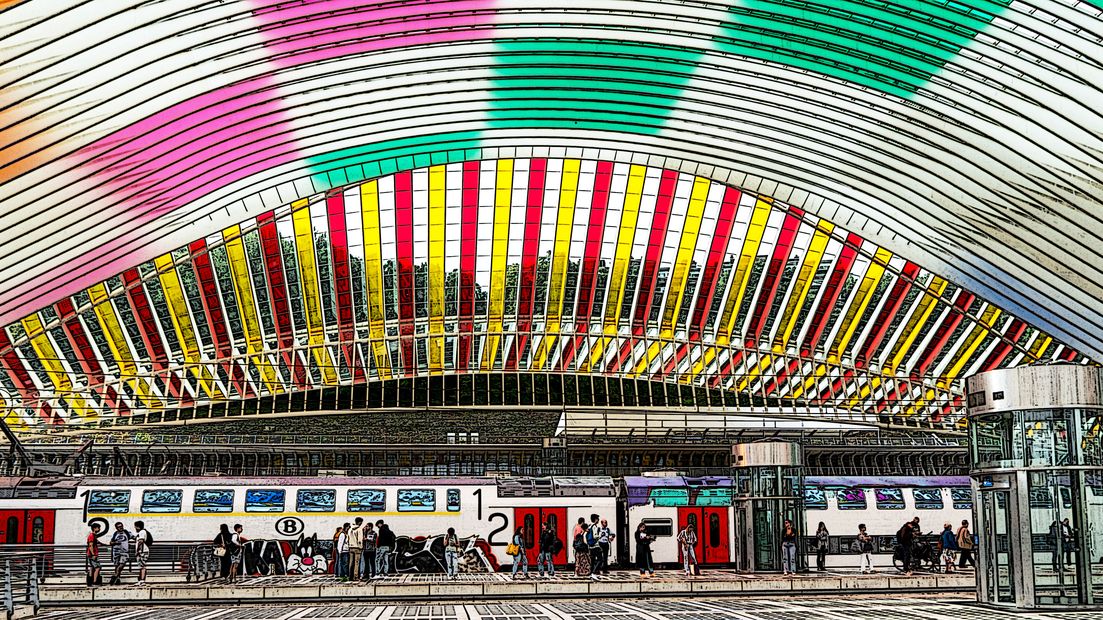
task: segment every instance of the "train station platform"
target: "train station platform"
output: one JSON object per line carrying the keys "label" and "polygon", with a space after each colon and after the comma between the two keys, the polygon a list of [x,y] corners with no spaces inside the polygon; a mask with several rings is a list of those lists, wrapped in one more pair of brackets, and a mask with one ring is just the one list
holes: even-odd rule
{"label": "train station platform", "polygon": [[543,578],[530,574],[530,578],[514,580],[507,573],[460,574],[456,580],[448,580],[443,574],[406,574],[363,583],[347,583],[333,576],[285,576],[251,577],[235,584],[226,584],[218,580],[190,584],[163,576],[142,587],[130,582],[119,586],[87,587],[83,584],[60,581],[48,582],[41,591],[42,606],[69,606],[73,605],[211,602],[247,603],[272,601],[295,602],[342,601],[401,602],[479,601],[708,596],[713,597],[749,596],[776,593],[788,596],[878,592],[901,593],[931,592],[971,594],[975,589],[974,573],[900,575],[894,571],[864,575],[857,572],[833,571],[786,577],[775,574],[744,574],[718,568],[688,579],[679,571],[658,571],[654,577],[642,578],[634,571],[614,571],[595,580],[560,572],[553,578]]}

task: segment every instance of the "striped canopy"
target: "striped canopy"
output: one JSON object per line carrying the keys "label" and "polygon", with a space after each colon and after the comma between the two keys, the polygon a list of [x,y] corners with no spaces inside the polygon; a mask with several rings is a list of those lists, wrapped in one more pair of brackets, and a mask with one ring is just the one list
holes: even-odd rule
{"label": "striped canopy", "polygon": [[[718,414],[733,411],[956,429],[964,412],[960,377],[979,370],[1042,361],[1089,362],[1103,358],[1103,166],[1101,13],[1087,3],[760,0],[690,1],[457,0],[288,2],[54,3],[0,1],[0,221],[6,237],[0,260],[0,399],[9,425],[24,431],[166,418],[164,412],[417,378],[511,373],[602,378],[602,394],[641,381],[690,388],[690,396],[646,406]],[[625,408],[589,387],[572,407]]]}

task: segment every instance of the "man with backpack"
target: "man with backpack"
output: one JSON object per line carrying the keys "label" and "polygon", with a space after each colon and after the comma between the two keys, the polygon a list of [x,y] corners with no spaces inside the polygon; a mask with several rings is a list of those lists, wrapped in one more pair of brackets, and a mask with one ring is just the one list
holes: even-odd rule
{"label": "man with backpack", "polygon": [[149,561],[151,544],[153,544],[153,538],[149,531],[145,529],[143,521],[136,521],[134,524],[136,530],[134,535],[135,545],[135,557],[139,566],[139,577],[137,585],[142,586],[146,585],[147,566]]}
{"label": "man with backpack", "polygon": [[592,580],[596,580],[602,569],[601,560],[601,550],[598,544],[598,540],[597,535],[598,525],[595,520],[587,529],[584,534],[586,544],[590,558],[590,562],[591,570],[590,575]]}
{"label": "man with backpack", "polygon": [[545,523],[539,537],[539,553],[537,557],[537,568],[541,577],[544,577],[544,565],[546,564],[549,577],[555,577],[554,557],[561,548],[562,544],[557,537],[550,521]]}

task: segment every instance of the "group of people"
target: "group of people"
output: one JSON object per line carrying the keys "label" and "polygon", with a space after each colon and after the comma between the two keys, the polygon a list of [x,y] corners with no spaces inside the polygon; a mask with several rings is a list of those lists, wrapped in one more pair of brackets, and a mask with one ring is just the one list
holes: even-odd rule
{"label": "group of people", "polygon": [[136,521],[134,525],[135,529],[133,533],[127,530],[122,522],[115,522],[115,529],[106,545],[100,541],[100,524],[92,521],[86,541],[87,586],[102,585],[102,563],[100,559],[100,547],[108,547],[111,552],[111,564],[113,571],[108,585],[120,585],[123,571],[131,563],[130,548],[132,541],[134,545],[134,559],[139,565],[139,575],[137,585],[142,586],[146,585],[147,568],[153,539],[142,521]]}
{"label": "group of people", "polygon": [[[938,540],[945,572],[950,573],[957,569],[962,570],[971,565],[974,569],[976,565],[973,554],[976,544],[975,538],[969,528],[969,520],[963,520],[960,527],[955,531],[951,523],[946,522]],[[921,533],[920,520],[918,516],[904,523],[896,535],[899,555],[902,562],[902,570],[906,576],[912,575],[913,558],[916,542]]]}
{"label": "group of people", "polygon": [[[333,546],[335,573],[341,579],[347,581],[367,581],[373,579],[380,579],[396,573],[392,559],[396,544],[396,537],[388,525],[381,519],[373,523],[367,522],[361,517],[356,517],[352,523],[345,523],[336,529],[333,538]],[[449,567],[449,576],[454,578],[455,572],[454,568],[455,555]],[[449,527],[448,536],[455,537],[454,529]],[[446,558],[448,558],[448,545],[446,541]]]}

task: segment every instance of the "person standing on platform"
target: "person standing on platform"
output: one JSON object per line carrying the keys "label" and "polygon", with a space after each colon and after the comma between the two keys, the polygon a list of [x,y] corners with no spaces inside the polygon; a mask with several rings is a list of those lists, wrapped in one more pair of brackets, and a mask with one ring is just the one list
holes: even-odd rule
{"label": "person standing on platform", "polygon": [[89,525],[90,531],[87,537],[86,544],[87,586],[102,585],[101,571],[102,567],[99,557],[99,550],[100,544],[98,540],[100,533],[100,528],[99,524],[94,522]]}
{"label": "person standing on platform", "polygon": [[458,561],[461,554],[460,542],[453,527],[449,527],[444,538],[444,552],[446,573],[449,580],[453,580],[457,578],[458,566]]}
{"label": "person standing on platform", "polygon": [[514,559],[511,574],[511,579],[516,579],[519,568],[523,570],[522,578],[528,579],[528,564],[524,533],[524,525],[516,529],[512,539],[512,544],[515,552],[513,556]]}
{"label": "person standing on platform", "polygon": [[338,561],[337,576],[347,581],[350,573],[350,554],[349,537],[348,533],[351,528],[351,523],[344,523],[338,534],[336,544]]}
{"label": "person standing on platform", "polygon": [[575,555],[575,572],[576,576],[584,577],[591,575],[591,557],[587,539],[589,527],[584,520],[580,520],[578,533],[573,538],[572,545]]}
{"label": "person standing on platform", "polygon": [[[601,550],[599,544],[599,526],[596,521],[592,521],[585,533],[585,538],[590,558],[590,575],[592,580],[596,580],[601,573],[602,569],[601,558]],[[597,516],[593,514],[592,519]]]}
{"label": "person standing on platform", "polygon": [[1073,552],[1078,551],[1077,534],[1076,530],[1072,528],[1069,518],[1064,518],[1061,523],[1061,534],[1065,556],[1065,564],[1069,566],[1073,566]]}
{"label": "person standing on platform", "polygon": [[391,563],[391,556],[396,544],[396,537],[387,524],[379,520],[378,525],[379,531],[377,537],[377,559],[376,578],[383,578],[390,574],[394,574],[394,568]]}
{"label": "person standing on platform", "polygon": [[825,562],[829,546],[829,533],[824,522],[819,522],[816,534],[817,556],[817,571],[822,572],[826,571]]}
{"label": "person standing on platform", "polygon": [[121,575],[123,570],[129,561],[129,545],[132,535],[124,527],[123,522],[115,522],[115,531],[110,540],[110,544],[112,553],[112,561],[114,568],[114,573],[108,585],[119,585],[121,582]]}
{"label": "person standing on platform", "polygon": [[959,570],[964,570],[968,564],[975,569],[976,563],[973,556],[974,546],[973,536],[969,529],[969,520],[963,520],[956,534],[957,544],[961,552],[958,567]]}
{"label": "person standing on platform", "polygon": [[359,581],[361,577],[361,566],[363,551],[363,517],[355,517],[353,525],[348,532],[349,558],[349,579],[355,581]]}
{"label": "person standing on platform", "polygon": [[873,539],[867,532],[866,524],[859,524],[859,532],[857,538],[858,547],[860,555],[860,569],[862,574],[868,574],[873,572],[873,562],[872,557],[874,549],[873,543]]}
{"label": "person standing on platform", "polygon": [[584,517],[579,517],[579,518],[571,533],[570,541],[572,542],[572,549],[575,555],[575,562],[577,566],[579,552],[577,546],[575,546],[574,541],[578,540],[578,537],[585,532],[586,526],[586,521]]}
{"label": "person standing on platform", "polygon": [[554,556],[560,543],[550,521],[546,521],[540,534],[538,547],[539,551],[537,558],[537,568],[540,576],[543,578],[546,564],[548,576],[553,578],[555,575]]}
{"label": "person standing on platform", "polygon": [[371,522],[367,522],[364,526],[362,537],[363,539],[363,569],[361,575],[361,581],[366,581],[375,577],[377,564],[377,539],[378,535]]}
{"label": "person standing on platform", "polygon": [[944,529],[940,537],[940,542],[942,549],[942,557],[944,564],[946,573],[950,573],[954,572],[955,559],[955,553],[958,547],[951,523],[947,522],[944,525]]}
{"label": "person standing on platform", "polygon": [[602,575],[609,575],[609,567],[611,543],[616,536],[609,527],[606,519],[601,519],[600,523],[599,532],[596,536],[598,540],[598,546],[601,555]]}
{"label": "person standing on platform", "polygon": [[695,549],[698,539],[694,525],[690,523],[678,534],[677,539],[680,546],[683,559],[685,576],[689,577],[699,572]]}
{"label": "person standing on platform", "polygon": [[902,570],[906,576],[912,576],[912,548],[916,531],[913,527],[913,522],[905,522],[901,528],[897,531],[897,540],[899,553],[902,563]]}
{"label": "person standing on platform", "polygon": [[797,547],[798,537],[796,529],[790,520],[786,519],[783,523],[781,541],[783,575],[795,575],[797,566]]}
{"label": "person standing on platform", "polygon": [[656,539],[652,535],[648,533],[645,522],[641,522],[638,526],[635,536],[636,550],[636,562],[641,577],[647,576],[650,577],[654,576],[654,569],[652,560],[651,543]]}
{"label": "person standing on platform", "polygon": [[228,578],[229,583],[233,583],[238,578],[241,573],[241,567],[243,560],[243,546],[247,539],[242,535],[243,527],[241,524],[235,524],[231,538],[234,545],[234,550],[231,556],[231,561],[230,572]]}
{"label": "person standing on platform", "polygon": [[144,527],[144,522],[140,521],[136,521],[134,538],[135,542],[135,558],[139,566],[138,586],[144,586],[146,578],[152,540],[150,534]]}
{"label": "person standing on platform", "polygon": [[219,533],[215,538],[213,542],[214,550],[214,555],[220,560],[220,577],[225,579],[229,576],[232,557],[234,551],[233,546],[232,535],[227,524],[221,524]]}

